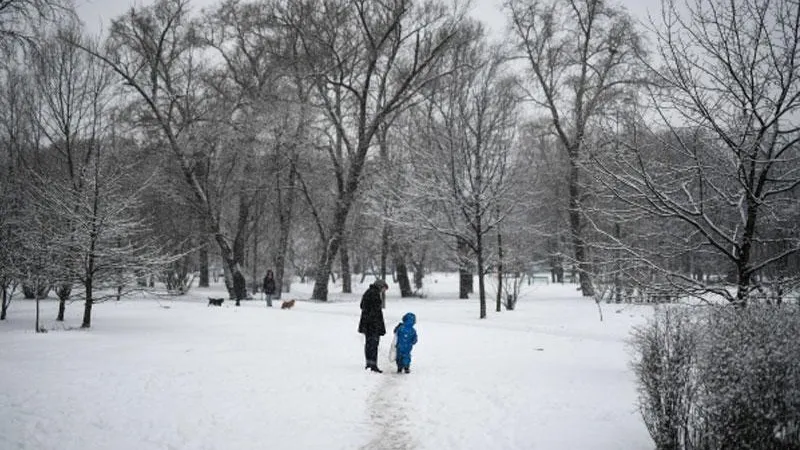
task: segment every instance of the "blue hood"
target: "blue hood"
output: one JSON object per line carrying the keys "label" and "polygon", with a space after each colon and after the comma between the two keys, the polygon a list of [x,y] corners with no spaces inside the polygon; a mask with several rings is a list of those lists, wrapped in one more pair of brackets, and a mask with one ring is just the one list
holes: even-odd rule
{"label": "blue hood", "polygon": [[409,326],[414,326],[416,319],[415,314],[409,312],[405,314],[402,318],[404,325]]}

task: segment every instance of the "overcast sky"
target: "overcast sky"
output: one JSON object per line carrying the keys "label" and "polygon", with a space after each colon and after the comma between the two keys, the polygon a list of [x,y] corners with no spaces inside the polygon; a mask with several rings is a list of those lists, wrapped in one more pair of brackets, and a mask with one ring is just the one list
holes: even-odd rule
{"label": "overcast sky", "polygon": [[[107,29],[109,21],[123,13],[132,5],[144,5],[151,4],[152,0],[75,0],[79,15],[86,24],[89,31],[96,34],[103,29]],[[473,0],[475,16],[489,26],[492,31],[500,33],[505,26],[505,18],[501,11],[502,0]],[[641,20],[646,20],[648,11],[657,14],[660,0],[617,0],[622,4],[637,18]],[[190,5],[197,10],[219,2],[219,0],[190,0]]]}

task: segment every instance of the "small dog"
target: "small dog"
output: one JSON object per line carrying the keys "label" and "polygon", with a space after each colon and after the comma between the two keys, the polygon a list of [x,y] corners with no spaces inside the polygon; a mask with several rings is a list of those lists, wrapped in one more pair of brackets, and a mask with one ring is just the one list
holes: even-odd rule
{"label": "small dog", "polygon": [[223,301],[224,303],[224,298],[213,298],[209,297],[208,300],[208,305],[206,306],[222,306]]}
{"label": "small dog", "polygon": [[295,304],[295,299],[293,299],[291,300],[283,301],[281,305],[281,309],[291,309]]}

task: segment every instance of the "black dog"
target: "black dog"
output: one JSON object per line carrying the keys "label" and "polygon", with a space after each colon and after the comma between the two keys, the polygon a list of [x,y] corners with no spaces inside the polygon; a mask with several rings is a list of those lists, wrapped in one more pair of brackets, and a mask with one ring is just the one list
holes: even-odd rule
{"label": "black dog", "polygon": [[224,298],[213,298],[209,297],[208,300],[208,306],[222,306],[223,301],[224,303]]}

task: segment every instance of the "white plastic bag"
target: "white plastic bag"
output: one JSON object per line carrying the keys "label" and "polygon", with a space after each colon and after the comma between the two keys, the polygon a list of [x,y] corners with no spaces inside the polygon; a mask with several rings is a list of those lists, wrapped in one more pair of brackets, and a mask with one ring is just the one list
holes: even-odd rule
{"label": "white plastic bag", "polygon": [[390,345],[388,358],[390,362],[394,362],[396,359],[397,337],[397,333],[393,333],[393,339]]}

